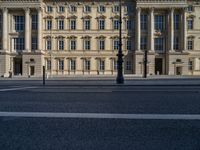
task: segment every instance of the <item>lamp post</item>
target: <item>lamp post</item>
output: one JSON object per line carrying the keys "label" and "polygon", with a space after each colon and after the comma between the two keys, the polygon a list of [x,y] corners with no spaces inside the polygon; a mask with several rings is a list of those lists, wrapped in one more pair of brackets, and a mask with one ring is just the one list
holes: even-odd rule
{"label": "lamp post", "polygon": [[123,70],[123,60],[122,45],[122,9],[121,11],[122,7],[122,3],[121,0],[119,0],[119,5],[120,3],[119,9],[120,13],[119,11],[120,15],[119,18],[119,48],[117,56],[118,56],[117,65],[118,63],[117,72],[117,78],[116,80],[117,84],[122,84],[124,83]]}

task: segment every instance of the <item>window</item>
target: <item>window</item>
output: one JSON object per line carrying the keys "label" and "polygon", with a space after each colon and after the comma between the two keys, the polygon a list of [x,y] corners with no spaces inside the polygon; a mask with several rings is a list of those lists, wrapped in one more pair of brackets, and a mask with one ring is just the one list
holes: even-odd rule
{"label": "window", "polygon": [[188,29],[191,30],[193,29],[193,20],[191,19],[189,20],[188,21]]}
{"label": "window", "polygon": [[105,69],[105,60],[100,59],[99,62],[99,71],[104,71]]}
{"label": "window", "polygon": [[189,70],[193,70],[193,61],[191,60],[189,60],[188,64],[188,68]]}
{"label": "window", "polygon": [[132,50],[132,44],[131,40],[127,40],[126,43],[126,49],[128,50]]}
{"label": "window", "polygon": [[132,69],[132,62],[130,61],[126,61],[126,69],[127,71],[131,71]]}
{"label": "window", "polygon": [[52,28],[52,20],[47,20],[46,24],[47,22],[46,27],[47,30],[51,30]]}
{"label": "window", "polygon": [[112,61],[112,67],[115,72],[117,69],[117,61],[118,60],[114,59]]}
{"label": "window", "polygon": [[193,40],[192,39],[188,39],[188,50],[193,50]]}
{"label": "window", "polygon": [[52,48],[51,43],[51,39],[47,39],[46,42],[46,48],[47,50],[51,50]]}
{"label": "window", "polygon": [[64,40],[63,39],[59,39],[58,42],[58,49],[60,50],[64,50]]}
{"label": "window", "polygon": [[90,30],[90,20],[88,19],[86,20],[84,20],[84,29],[86,30]]}
{"label": "window", "polygon": [[36,37],[32,37],[31,49],[33,50],[37,50],[37,44],[38,38]]}
{"label": "window", "polygon": [[51,70],[51,60],[47,59],[46,63],[47,65],[46,69],[49,70]]}
{"label": "window", "polygon": [[102,13],[106,12],[106,10],[105,6],[101,5],[99,7],[99,12]]}
{"label": "window", "polygon": [[155,38],[155,50],[158,51],[163,51],[164,49],[164,47],[163,38]]}
{"label": "window", "polygon": [[142,14],[141,17],[141,30],[147,30],[148,26],[147,28],[147,22],[148,18],[146,14]]}
{"label": "window", "polygon": [[70,29],[72,30],[76,30],[76,21],[77,20],[73,19],[71,20],[70,21]]}
{"label": "window", "polygon": [[24,31],[25,20],[24,16],[14,16],[15,27],[15,31],[20,32]]}
{"label": "window", "polygon": [[77,40],[74,39],[70,40],[70,50],[76,50],[76,41]]}
{"label": "window", "polygon": [[132,28],[132,24],[134,23],[130,20],[127,20],[126,23],[126,28],[127,30],[131,30]]}
{"label": "window", "polygon": [[70,12],[74,12],[72,13],[77,12],[77,7],[73,5],[71,5],[70,8]]}
{"label": "window", "polygon": [[2,30],[2,15],[0,13],[0,30]]}
{"label": "window", "polygon": [[179,37],[174,37],[174,50],[179,50]]}
{"label": "window", "polygon": [[64,60],[59,60],[59,70],[62,71],[64,70]]}
{"label": "window", "polygon": [[22,52],[20,51],[24,50],[24,38],[20,38],[22,37],[18,38],[14,38],[14,50],[16,50],[16,52]]}
{"label": "window", "polygon": [[165,27],[164,15],[155,15],[155,29],[161,31],[163,31]]}
{"label": "window", "polygon": [[90,50],[91,48],[91,43],[90,39],[85,39],[84,42],[84,50]]}
{"label": "window", "polygon": [[2,39],[0,37],[0,50],[2,50]]}
{"label": "window", "polygon": [[105,40],[104,39],[100,39],[99,42],[99,50],[105,50]]}
{"label": "window", "polygon": [[188,6],[188,12],[192,12],[193,10],[193,6],[189,5],[191,6]]}
{"label": "window", "polygon": [[99,30],[104,30],[105,28],[105,20],[104,19],[100,19],[99,22]]}
{"label": "window", "polygon": [[117,13],[118,11],[119,13],[120,9],[119,5],[115,5],[113,8],[113,12]]}
{"label": "window", "polygon": [[85,71],[90,71],[90,60],[87,60],[86,58],[85,63]]}
{"label": "window", "polygon": [[114,50],[119,50],[119,39],[115,39],[113,42],[113,46]]}
{"label": "window", "polygon": [[140,45],[141,49],[142,50],[146,50],[147,48],[147,37],[141,37],[141,47]]}
{"label": "window", "polygon": [[84,11],[84,12],[88,13],[91,12],[91,7],[88,5],[86,5]]}
{"label": "window", "polygon": [[63,30],[64,28],[64,20],[58,20],[58,28],[59,30]]}
{"label": "window", "polygon": [[65,11],[65,7],[63,6],[59,6],[59,12],[62,13]]}
{"label": "window", "polygon": [[37,30],[38,26],[38,15],[34,14],[33,16],[32,14],[32,30]]}
{"label": "window", "polygon": [[70,69],[71,71],[75,71],[76,69],[76,60],[72,59],[70,61]]}
{"label": "window", "polygon": [[174,17],[174,30],[179,30],[180,24],[180,15],[179,14],[175,14]]}
{"label": "window", "polygon": [[118,30],[119,28],[119,20],[117,19],[116,21],[116,18],[113,22],[113,28],[114,30]]}
{"label": "window", "polygon": [[47,11],[48,13],[52,13],[53,9],[53,7],[51,6],[47,6]]}

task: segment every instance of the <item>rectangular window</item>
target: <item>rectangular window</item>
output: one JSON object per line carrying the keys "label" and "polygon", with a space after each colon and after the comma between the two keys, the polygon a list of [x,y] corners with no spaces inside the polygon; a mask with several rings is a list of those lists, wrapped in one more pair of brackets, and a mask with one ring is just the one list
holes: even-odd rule
{"label": "rectangular window", "polygon": [[62,71],[64,70],[64,60],[59,60],[59,70]]}
{"label": "rectangular window", "polygon": [[101,5],[99,7],[99,12],[103,13],[103,12],[107,11],[106,10],[105,6]]}
{"label": "rectangular window", "polygon": [[75,71],[76,69],[76,60],[72,59],[70,61],[70,69],[71,71]]}
{"label": "rectangular window", "polygon": [[188,20],[188,29],[191,30],[193,29],[193,20]]}
{"label": "rectangular window", "polygon": [[155,30],[163,31],[165,28],[165,20],[163,19],[165,19],[164,15],[155,15]]}
{"label": "rectangular window", "polygon": [[142,14],[141,17],[141,30],[147,30],[148,26],[147,28],[147,22],[148,18],[146,14]]}
{"label": "rectangular window", "polygon": [[64,20],[59,20],[58,23],[58,28],[59,30],[63,30],[64,28]]}
{"label": "rectangular window", "polygon": [[70,50],[76,50],[76,40],[70,40]]}
{"label": "rectangular window", "polygon": [[47,30],[51,30],[52,28],[52,20],[48,20],[46,21],[47,25],[46,23],[46,28]]}
{"label": "rectangular window", "polygon": [[113,42],[113,49],[115,50],[119,50],[119,39],[115,39]]}
{"label": "rectangular window", "polygon": [[86,13],[91,12],[91,7],[88,5],[86,5],[85,8],[85,12],[88,12]]}
{"label": "rectangular window", "polygon": [[35,14],[33,15],[32,16],[32,30],[37,30],[38,28],[38,16],[39,15]]}
{"label": "rectangular window", "polygon": [[14,38],[14,50],[18,51],[16,52],[22,52],[20,51],[24,50],[24,38]]}
{"label": "rectangular window", "polygon": [[117,11],[118,13],[120,9],[119,5],[115,5],[113,9],[113,12],[117,13]]}
{"label": "rectangular window", "polygon": [[155,38],[155,50],[158,51],[163,51],[164,49],[164,47],[163,38]]}
{"label": "rectangular window", "polygon": [[179,14],[175,14],[174,17],[174,30],[179,30],[180,24],[180,15]]}
{"label": "rectangular window", "polygon": [[64,41],[65,40],[61,39],[59,40],[58,41],[58,49],[60,50],[64,50]]}
{"label": "rectangular window", "polygon": [[174,50],[179,50],[179,37],[174,37]]}
{"label": "rectangular window", "polygon": [[141,50],[146,50],[147,48],[147,37],[141,37]]}
{"label": "rectangular window", "polygon": [[86,30],[90,30],[90,20],[84,20],[84,29]]}
{"label": "rectangular window", "polygon": [[25,21],[25,20],[24,16],[14,16],[15,28],[16,33],[17,32],[21,32],[24,31]]}
{"label": "rectangular window", "polygon": [[47,11],[48,13],[52,13],[53,9],[53,7],[51,6],[47,6]]}
{"label": "rectangular window", "polygon": [[105,50],[105,40],[104,39],[100,39],[99,42],[99,50]]}
{"label": "rectangular window", "polygon": [[70,29],[72,30],[76,30],[76,20],[70,20]]}
{"label": "rectangular window", "polygon": [[73,5],[70,6],[70,11],[73,12],[77,12],[77,7]]}
{"label": "rectangular window", "polygon": [[90,71],[90,60],[85,60],[85,71]]}
{"label": "rectangular window", "polygon": [[126,49],[128,50],[132,50],[132,44],[131,40],[127,40],[126,45]]}
{"label": "rectangular window", "polygon": [[90,50],[91,48],[91,41],[88,39],[87,38],[84,42],[84,49],[86,50]]}
{"label": "rectangular window", "polygon": [[126,61],[126,69],[127,71],[131,71],[132,69],[132,62],[130,61]]}
{"label": "rectangular window", "polygon": [[36,37],[32,37],[31,49],[33,50],[37,50],[37,48],[38,38]]}
{"label": "rectangular window", "polygon": [[46,42],[46,48],[47,50],[51,50],[52,48],[51,43],[51,39],[48,39]]}
{"label": "rectangular window", "polygon": [[59,6],[59,12],[62,13],[65,11],[65,7],[63,6]]}
{"label": "rectangular window", "polygon": [[126,23],[126,28],[127,30],[131,30],[133,26],[133,22],[131,20],[127,20]]}
{"label": "rectangular window", "polygon": [[188,68],[189,70],[193,70],[193,61],[191,60],[189,60],[188,64]]}
{"label": "rectangular window", "polygon": [[2,15],[0,13],[0,30],[2,30]]}
{"label": "rectangular window", "polygon": [[188,6],[188,12],[192,12],[193,10],[193,6],[189,5],[191,6]]}
{"label": "rectangular window", "polygon": [[104,19],[100,19],[99,22],[99,30],[104,30],[105,28],[105,20]]}
{"label": "rectangular window", "polygon": [[113,23],[113,28],[114,30],[118,30],[119,28],[119,20],[114,20]]}
{"label": "rectangular window", "polygon": [[47,68],[45,69],[50,70],[51,70],[51,60],[47,60],[46,65],[47,63]]}
{"label": "rectangular window", "polygon": [[117,60],[115,59],[113,59],[112,64],[113,66],[112,67],[115,72],[117,69]]}
{"label": "rectangular window", "polygon": [[99,69],[100,71],[104,71],[105,69],[105,60],[100,60],[99,63]]}
{"label": "rectangular window", "polygon": [[193,50],[193,40],[190,40],[189,38],[188,43],[188,50]]}

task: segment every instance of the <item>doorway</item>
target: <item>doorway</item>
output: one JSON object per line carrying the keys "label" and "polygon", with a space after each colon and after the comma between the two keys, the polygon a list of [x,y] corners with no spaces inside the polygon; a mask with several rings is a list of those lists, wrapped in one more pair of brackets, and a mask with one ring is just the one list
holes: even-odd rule
{"label": "doorway", "polygon": [[20,58],[14,58],[13,61],[13,67],[14,65],[13,69],[14,75],[22,75],[22,59]]}
{"label": "doorway", "polygon": [[35,72],[35,67],[34,66],[30,66],[30,75],[33,76],[34,76]]}
{"label": "doorway", "polygon": [[158,75],[162,75],[163,73],[163,59],[161,58],[155,58],[155,74]]}
{"label": "doorway", "polygon": [[182,67],[176,67],[176,75],[182,75]]}

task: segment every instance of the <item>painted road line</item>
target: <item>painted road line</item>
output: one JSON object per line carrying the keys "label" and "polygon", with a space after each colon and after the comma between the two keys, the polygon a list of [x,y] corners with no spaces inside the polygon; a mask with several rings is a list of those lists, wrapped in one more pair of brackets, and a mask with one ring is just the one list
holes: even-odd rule
{"label": "painted road line", "polygon": [[139,120],[200,120],[200,115],[196,114],[124,114],[106,113],[60,113],[42,112],[0,112],[0,117],[22,117],[41,118],[75,118],[79,119],[83,118],[88,119],[122,119]]}
{"label": "painted road line", "polygon": [[25,89],[29,89],[38,88],[36,87],[19,87],[17,88],[10,88],[4,89],[0,89],[0,92],[13,91],[21,90]]}

